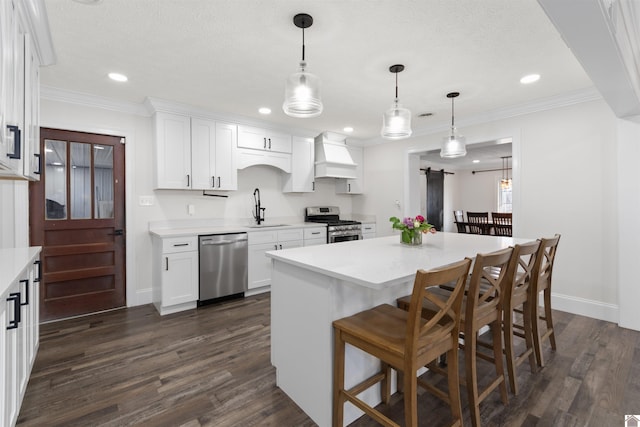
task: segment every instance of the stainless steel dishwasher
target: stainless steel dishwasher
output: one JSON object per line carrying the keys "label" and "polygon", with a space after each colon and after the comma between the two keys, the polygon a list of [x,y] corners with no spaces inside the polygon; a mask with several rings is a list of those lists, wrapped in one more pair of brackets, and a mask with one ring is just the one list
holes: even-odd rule
{"label": "stainless steel dishwasher", "polygon": [[199,295],[198,306],[222,297],[243,296],[248,284],[248,244],[247,233],[234,233],[229,234],[203,235],[199,237]]}

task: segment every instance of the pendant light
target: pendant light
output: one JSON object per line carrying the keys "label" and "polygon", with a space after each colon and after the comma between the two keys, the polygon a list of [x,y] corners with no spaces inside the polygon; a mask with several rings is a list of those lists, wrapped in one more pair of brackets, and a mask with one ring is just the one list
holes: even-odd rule
{"label": "pendant light", "polygon": [[299,70],[289,76],[286,82],[285,91],[285,99],[283,105],[283,110],[288,116],[300,118],[306,118],[319,116],[323,110],[323,106],[320,95],[320,81],[318,77],[308,72],[305,57],[304,29],[310,27],[313,23],[313,19],[310,15],[302,13],[294,16],[293,21],[295,26],[302,29],[302,59],[299,65]]}
{"label": "pendant light", "polygon": [[[503,168],[503,172],[502,177],[500,184],[501,189],[506,190],[510,189],[511,187],[511,181],[509,178],[509,163],[508,158],[509,160],[510,156],[504,156],[506,157],[502,157]],[[505,163],[506,161],[506,165],[505,167]]]}
{"label": "pendant light", "polygon": [[452,114],[450,134],[443,138],[442,146],[440,154],[441,158],[452,158],[461,157],[466,155],[466,151],[465,138],[457,133],[454,122],[454,98],[459,97],[459,92],[450,92],[446,96],[451,99],[452,107]]}
{"label": "pendant light", "polygon": [[393,105],[383,114],[383,124],[381,132],[381,136],[386,139],[397,140],[407,138],[412,135],[411,124],[411,114],[409,110],[401,106],[398,102],[398,73],[404,71],[404,66],[400,64],[397,64],[390,67],[389,71],[396,74],[395,99]]}

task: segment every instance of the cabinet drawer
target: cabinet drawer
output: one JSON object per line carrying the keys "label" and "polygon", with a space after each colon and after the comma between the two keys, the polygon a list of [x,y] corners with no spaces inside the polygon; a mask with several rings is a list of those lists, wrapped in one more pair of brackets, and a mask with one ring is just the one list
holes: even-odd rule
{"label": "cabinet drawer", "polygon": [[300,229],[292,229],[278,230],[277,233],[279,242],[291,241],[296,240],[303,240],[304,236],[303,229],[299,228]]}
{"label": "cabinet drawer", "polygon": [[277,230],[269,230],[265,231],[253,231],[248,233],[248,244],[251,245],[270,243],[276,243],[278,239],[278,234]]}
{"label": "cabinet drawer", "polygon": [[311,228],[305,228],[304,231],[304,238],[305,242],[310,239],[326,239],[327,227],[315,227]]}
{"label": "cabinet drawer", "polygon": [[195,235],[191,237],[186,237],[166,238],[162,239],[163,247],[162,253],[172,253],[192,251],[197,251],[198,249],[197,245],[198,239]]}
{"label": "cabinet drawer", "polygon": [[376,233],[376,224],[374,223],[369,223],[365,224],[362,224],[362,233]]}

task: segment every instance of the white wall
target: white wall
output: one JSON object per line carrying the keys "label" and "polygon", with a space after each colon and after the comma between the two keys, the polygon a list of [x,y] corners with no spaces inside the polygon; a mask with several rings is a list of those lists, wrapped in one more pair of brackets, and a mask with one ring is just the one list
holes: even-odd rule
{"label": "white wall", "polygon": [[[296,194],[281,193],[282,179],[281,171],[268,166],[253,166],[238,172],[238,191],[227,192],[228,198],[209,197],[203,196],[201,191],[153,190],[153,162],[152,123],[149,117],[58,101],[43,99],[41,103],[41,126],[122,136],[127,137],[126,154],[127,231],[127,304],[134,305],[151,302],[151,238],[148,232],[149,221],[221,219],[250,222],[253,208],[253,190],[260,187],[262,206],[266,208],[265,215],[267,219],[284,218],[304,220],[304,207],[329,204],[339,206],[345,216],[351,215],[354,196],[335,194],[335,179],[317,179],[314,193]],[[154,206],[138,206],[139,196],[154,195]],[[189,215],[187,211],[187,205],[194,205],[195,215]]]}
{"label": "white wall", "polygon": [[[479,141],[514,136],[514,216],[518,225],[513,227],[517,237],[536,238],[561,233],[561,237],[554,275],[554,291],[559,301],[555,306],[569,311],[588,310],[596,317],[617,320],[617,251],[616,140],[616,119],[602,100],[585,103],[464,128],[468,141],[472,143],[475,135]],[[393,234],[387,218],[392,215],[402,215],[402,210],[393,205],[393,200],[400,199],[412,182],[404,183],[404,177],[408,154],[437,148],[442,135],[438,134],[369,147],[365,151],[365,180],[370,188],[378,188],[354,202],[354,211],[378,213],[377,236]],[[420,200],[419,187],[413,194],[404,196],[404,200]]]}

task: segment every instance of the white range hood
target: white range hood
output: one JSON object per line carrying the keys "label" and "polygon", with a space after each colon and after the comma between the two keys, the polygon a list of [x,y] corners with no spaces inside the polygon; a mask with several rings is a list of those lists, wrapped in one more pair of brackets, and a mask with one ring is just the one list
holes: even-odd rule
{"label": "white range hood", "polygon": [[315,138],[315,178],[348,178],[352,179],[356,178],[356,164],[353,160],[348,150],[345,140],[346,138],[342,135],[330,132],[323,132]]}

